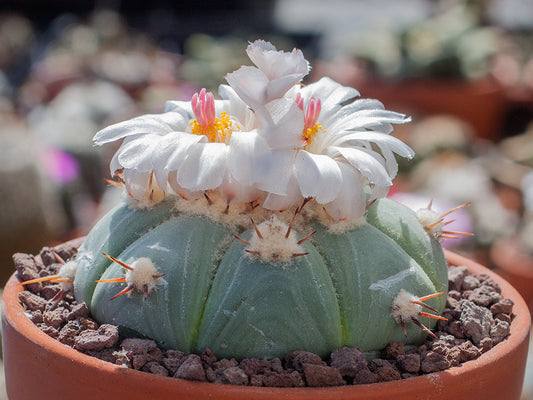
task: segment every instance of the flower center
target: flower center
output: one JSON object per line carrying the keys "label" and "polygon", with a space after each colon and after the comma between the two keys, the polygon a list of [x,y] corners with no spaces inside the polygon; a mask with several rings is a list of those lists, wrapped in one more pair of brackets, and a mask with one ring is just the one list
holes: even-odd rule
{"label": "flower center", "polygon": [[232,122],[226,112],[222,112],[220,117],[216,117],[215,110],[214,96],[211,92],[207,92],[204,87],[199,94],[195,93],[191,100],[192,109],[196,119],[191,122],[192,130],[192,134],[205,135],[210,142],[227,143],[229,140],[233,131],[232,126]]}
{"label": "flower center", "polygon": [[300,109],[305,112],[304,119],[304,124],[303,135],[307,143],[306,147],[310,145],[311,142],[316,136],[319,131],[322,130],[322,126],[317,122],[320,114],[321,108],[321,101],[312,96],[307,105],[307,109],[304,111],[304,101],[299,92],[296,98],[296,102]]}

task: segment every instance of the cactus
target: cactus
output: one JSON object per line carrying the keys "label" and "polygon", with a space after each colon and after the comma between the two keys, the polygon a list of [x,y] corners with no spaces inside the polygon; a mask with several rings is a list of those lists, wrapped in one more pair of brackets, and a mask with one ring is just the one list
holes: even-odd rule
{"label": "cactus", "polygon": [[444,307],[447,284],[447,265],[438,240],[443,233],[443,217],[426,210],[422,224],[418,214],[384,197],[398,168],[393,153],[411,158],[411,149],[390,135],[392,124],[408,122],[405,116],[385,110],[377,100],[354,100],[358,93],[326,78],[300,89],[299,83],[310,67],[298,49],[288,53],[276,50],[272,44],[257,40],[246,50],[257,67],[245,67],[225,76],[230,85],[220,87],[221,101],[203,89],[190,102],[169,102],[163,115],[146,115],[103,129],[94,137],[97,145],[125,139],[111,162],[111,173],[126,190],[127,199],[101,219],[89,233],[76,258],[77,269],[73,290],[78,301],[84,301],[95,319],[116,325],[125,332],[154,339],[164,347],[198,353],[209,348],[219,357],[266,358],[280,357],[294,350],[307,350],[324,357],[341,346],[358,347],[366,351],[380,350],[392,341],[420,344],[430,333]]}

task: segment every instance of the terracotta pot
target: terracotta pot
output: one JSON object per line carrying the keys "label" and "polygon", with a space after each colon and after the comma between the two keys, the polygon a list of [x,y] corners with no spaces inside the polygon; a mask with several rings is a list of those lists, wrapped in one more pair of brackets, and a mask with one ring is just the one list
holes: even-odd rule
{"label": "terracotta pot", "polygon": [[92,400],[101,398],[137,400],[154,399],[216,399],[220,400],[283,399],[383,399],[387,398],[416,400],[421,399],[520,399],[529,341],[530,316],[527,306],[516,290],[496,274],[481,266],[453,253],[446,253],[451,265],[466,265],[473,274],[485,273],[500,284],[504,296],[513,300],[515,318],[512,323],[510,337],[477,359],[445,371],[399,381],[366,385],[328,388],[270,388],[246,387],[194,382],[156,376],[122,367],[93,358],[78,352],[62,344],[43,333],[25,316],[24,311],[18,301],[18,293],[22,290],[13,275],[4,289],[2,311],[2,334],[7,391],[10,400],[47,399],[63,399]]}
{"label": "terracotta pot", "polygon": [[520,293],[528,305],[531,312],[533,313],[533,256],[523,249],[518,238],[509,238],[500,240],[493,245],[491,249],[491,258],[496,268],[496,272],[514,286],[516,290]]}

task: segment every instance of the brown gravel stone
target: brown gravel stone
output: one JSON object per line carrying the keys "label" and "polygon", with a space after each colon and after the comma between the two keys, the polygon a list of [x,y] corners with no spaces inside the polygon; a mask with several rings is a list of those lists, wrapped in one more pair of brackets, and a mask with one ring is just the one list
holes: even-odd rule
{"label": "brown gravel stone", "polygon": [[59,335],[59,330],[51,326],[42,323],[37,325],[37,327],[43,332],[49,336],[55,339],[57,339]]}
{"label": "brown gravel stone", "polygon": [[494,291],[488,286],[482,286],[477,288],[469,295],[468,299],[479,306],[488,307],[492,304],[496,303],[502,300],[502,296],[498,293]]}
{"label": "brown gravel stone", "polygon": [[422,372],[427,373],[435,372],[440,371],[446,369],[450,367],[450,363],[445,356],[434,351],[429,351],[422,360],[421,364],[421,368]]}
{"label": "brown gravel stone", "polygon": [[43,312],[45,309],[47,301],[41,297],[34,294],[28,291],[21,291],[18,296],[20,301],[24,306],[26,310],[30,311],[34,311],[39,310]]}
{"label": "brown gravel stone", "polygon": [[239,367],[250,377],[259,374],[263,374],[267,371],[271,369],[271,365],[269,361],[265,360],[253,359],[244,359],[239,363]]}
{"label": "brown gravel stone", "polygon": [[184,379],[198,381],[207,381],[206,375],[199,356],[194,354],[186,356],[174,375],[175,378],[179,378]]}
{"label": "brown gravel stone", "polygon": [[385,367],[377,369],[375,373],[377,374],[380,381],[385,382],[397,380],[401,379],[401,375],[400,373],[396,368],[392,367]]}
{"label": "brown gravel stone", "polygon": [[338,369],[342,376],[349,377],[353,378],[360,370],[367,368],[367,362],[364,354],[361,350],[357,348],[352,348],[345,347],[335,350],[331,353],[331,357],[330,365]]}
{"label": "brown gravel stone", "polygon": [[98,350],[112,347],[118,342],[119,336],[117,327],[107,324],[103,324],[96,330],[90,330],[88,329],[81,332],[79,336],[76,337],[74,347],[79,350]]}
{"label": "brown gravel stone", "polygon": [[163,352],[159,349],[157,345],[153,340],[133,338],[123,339],[120,345],[127,354],[131,361],[134,369],[141,369],[146,363],[154,361],[162,362],[164,357]]}
{"label": "brown gravel stone", "polygon": [[385,349],[382,353],[383,358],[388,359],[395,359],[399,356],[405,354],[405,347],[404,343],[398,342],[391,342]]}
{"label": "brown gravel stone", "polygon": [[376,383],[380,380],[379,379],[378,375],[372,372],[367,368],[358,372],[354,378],[354,384],[367,384]]}
{"label": "brown gravel stone", "polygon": [[272,387],[301,387],[305,386],[305,382],[299,372],[295,371],[290,371],[284,370],[280,372],[268,372],[263,376],[262,381],[263,386]]}
{"label": "brown gravel stone", "polygon": [[166,350],[163,355],[163,359],[162,362],[165,367],[170,373],[172,375],[174,375],[178,368],[181,362],[185,355],[185,353],[181,351],[175,350]]}
{"label": "brown gravel stone", "polygon": [[490,336],[493,341],[494,345],[499,343],[505,339],[510,333],[510,324],[507,322],[499,320],[497,320],[492,326],[490,332]]}
{"label": "brown gravel stone", "polygon": [[420,355],[415,353],[416,354],[399,355],[397,359],[397,363],[401,371],[413,374],[415,374],[419,372],[421,366],[421,362]]}
{"label": "brown gravel stone", "polygon": [[457,266],[455,267],[450,267],[448,270],[448,281],[449,289],[452,290],[460,291],[464,280],[468,273],[467,267],[461,266]]}
{"label": "brown gravel stone", "polygon": [[304,376],[308,386],[313,387],[336,386],[344,385],[346,383],[343,379],[341,374],[338,369],[325,365],[304,363],[302,366]]}
{"label": "brown gravel stone", "polygon": [[248,385],[249,381],[248,375],[239,367],[233,367],[224,369],[214,382],[234,385]]}
{"label": "brown gravel stone", "polygon": [[502,299],[496,303],[491,306],[490,310],[492,313],[494,315],[502,313],[505,314],[511,314],[513,309],[514,304],[512,300],[510,299]]}
{"label": "brown gravel stone", "polygon": [[303,368],[304,364],[312,364],[321,365],[325,366],[326,364],[319,356],[313,353],[308,352],[304,351],[293,351],[287,355],[285,359],[286,367],[289,369],[293,369],[303,373]]}
{"label": "brown gravel stone", "polygon": [[460,319],[465,335],[472,340],[475,345],[479,347],[481,339],[490,335],[490,331],[493,321],[492,313],[486,308],[480,306],[471,301],[464,301],[461,303],[462,311]]}
{"label": "brown gravel stone", "polygon": [[59,332],[58,340],[62,343],[71,346],[73,346],[75,342],[75,338],[81,331],[81,327],[77,321],[69,321]]}
{"label": "brown gravel stone", "polygon": [[159,363],[155,361],[150,361],[143,365],[143,366],[141,370],[145,372],[151,373],[155,375],[164,376],[169,376],[169,373],[167,369]]}

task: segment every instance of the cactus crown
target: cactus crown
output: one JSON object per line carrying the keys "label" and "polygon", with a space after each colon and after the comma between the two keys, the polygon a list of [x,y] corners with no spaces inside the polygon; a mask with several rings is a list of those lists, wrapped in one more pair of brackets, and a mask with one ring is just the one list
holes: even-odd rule
{"label": "cactus crown", "polygon": [[[357,346],[367,350],[378,350],[391,341],[421,342],[430,331],[418,318],[435,316],[422,311],[423,306],[438,314],[445,305],[441,297],[447,286],[446,263],[434,228],[445,223],[432,213],[421,225],[415,212],[384,198],[398,170],[395,155],[411,158],[414,154],[407,145],[390,135],[393,124],[409,122],[405,115],[386,110],[378,100],[358,99],[359,92],[326,78],[302,87],[300,83],[310,68],[301,51],[280,52],[270,43],[259,40],[249,45],[246,51],[255,66],[245,66],[225,76],[229,85],[220,85],[220,101],[204,89],[187,101],[168,101],[163,114],[145,115],[104,128],[93,137],[97,145],[123,140],[110,165],[112,177],[125,188],[128,200],[103,217],[90,233],[78,253],[74,292],[78,301],[85,301],[95,318],[153,338],[165,346],[199,352],[208,347],[223,357],[276,357],[293,350],[307,350],[322,355],[340,346]],[[424,329],[413,329],[411,322]]]}

